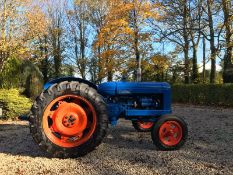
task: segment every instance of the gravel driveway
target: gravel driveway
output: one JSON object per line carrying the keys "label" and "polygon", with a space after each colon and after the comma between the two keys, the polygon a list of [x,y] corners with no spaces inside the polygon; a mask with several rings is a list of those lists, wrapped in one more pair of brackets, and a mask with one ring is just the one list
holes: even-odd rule
{"label": "gravel driveway", "polygon": [[157,174],[233,174],[233,109],[227,109],[210,107],[201,107],[182,105],[174,105],[174,114],[184,117],[189,126],[189,137],[184,147],[177,151],[168,152],[158,151],[152,143],[149,133],[137,133],[132,126],[130,121],[120,120],[119,124],[114,128],[110,127],[108,135],[103,142],[96,150],[84,157],[76,159],[60,159],[50,158],[44,152],[40,151],[38,147],[33,141],[30,135],[27,122],[20,122],[0,121],[0,174],[86,174],[122,174],[131,175],[138,174],[142,175]]}

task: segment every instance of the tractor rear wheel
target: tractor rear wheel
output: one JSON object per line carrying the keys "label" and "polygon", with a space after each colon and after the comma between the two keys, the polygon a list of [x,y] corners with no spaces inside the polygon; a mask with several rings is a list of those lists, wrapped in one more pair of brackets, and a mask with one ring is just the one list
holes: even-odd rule
{"label": "tractor rear wheel", "polygon": [[150,122],[138,121],[132,121],[132,124],[135,129],[139,132],[150,132],[152,129],[154,125],[154,122]]}
{"label": "tractor rear wheel", "polygon": [[62,158],[83,156],[96,148],[99,145],[106,134],[108,125],[108,118],[105,104],[101,96],[97,92],[97,91],[86,84],[77,82],[69,82],[65,81],[58,84],[55,84],[47,90],[43,91],[33,104],[29,118],[30,124],[30,131],[32,134],[33,138],[40,148],[46,151],[54,157]]}
{"label": "tractor rear wheel", "polygon": [[151,136],[154,144],[161,150],[175,150],[180,148],[185,142],[187,138],[188,132],[187,125],[183,119],[179,117],[170,115],[166,115],[160,117],[154,126],[151,132]]}

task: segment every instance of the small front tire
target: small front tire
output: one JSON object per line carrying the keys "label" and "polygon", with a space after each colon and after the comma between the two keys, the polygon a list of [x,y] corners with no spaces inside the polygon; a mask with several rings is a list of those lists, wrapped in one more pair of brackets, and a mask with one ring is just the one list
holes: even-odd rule
{"label": "small front tire", "polygon": [[156,145],[159,150],[169,151],[170,150],[176,150],[183,146],[187,138],[188,132],[187,124],[185,122],[182,118],[175,116],[169,115],[165,115],[160,117],[154,126],[151,132],[151,136],[154,144]]}

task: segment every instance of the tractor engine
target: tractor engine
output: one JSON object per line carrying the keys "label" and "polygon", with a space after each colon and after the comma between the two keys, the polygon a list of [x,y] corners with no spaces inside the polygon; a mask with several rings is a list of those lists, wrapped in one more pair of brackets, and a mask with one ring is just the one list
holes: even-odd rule
{"label": "tractor engine", "polygon": [[168,83],[146,82],[142,82],[138,83],[134,82],[107,82],[109,83],[104,83],[98,86],[98,92],[103,96],[108,108],[109,114],[109,119],[114,126],[117,120],[121,117],[131,120],[135,120],[154,121],[161,115],[161,112],[171,113],[170,104],[171,103],[170,96],[170,86]]}
{"label": "tractor engine", "polygon": [[107,103],[120,104],[125,106],[129,109],[160,109],[162,108],[162,104],[161,102],[162,100],[161,95],[156,95],[149,97],[150,96],[145,96],[121,95],[123,96],[110,97],[106,99],[105,99]]}

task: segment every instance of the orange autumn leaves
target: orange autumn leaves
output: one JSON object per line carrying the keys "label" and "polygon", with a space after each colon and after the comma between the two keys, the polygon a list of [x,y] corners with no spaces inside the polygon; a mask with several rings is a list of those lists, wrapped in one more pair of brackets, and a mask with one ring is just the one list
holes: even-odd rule
{"label": "orange autumn leaves", "polygon": [[7,57],[1,58],[1,63],[0,68],[2,68],[4,64],[10,57],[26,58],[30,57],[31,51],[31,44],[37,40],[39,36],[44,35],[46,32],[47,24],[48,20],[46,18],[41,6],[39,2],[35,4],[35,1],[31,0],[2,0],[0,4],[0,44],[0,53],[7,53]]}
{"label": "orange autumn leaves", "polygon": [[[144,64],[147,59],[147,53],[151,51],[152,47],[152,42],[151,32],[147,30],[149,29],[148,20],[157,20],[161,17],[161,13],[158,13],[161,5],[145,0],[140,1],[136,0],[125,1],[123,0],[110,0],[108,6],[108,15],[106,16],[104,24],[101,29],[99,33],[96,41],[94,45],[95,50],[99,50],[97,57],[101,60],[100,62],[102,67],[102,71],[100,76],[104,77],[106,73],[110,71],[114,72],[118,72],[121,74],[127,72],[124,68],[127,67],[129,68],[128,72],[136,70],[137,62],[136,58],[141,56]],[[152,63],[149,60],[148,64]],[[162,62],[160,60],[159,64]]]}

